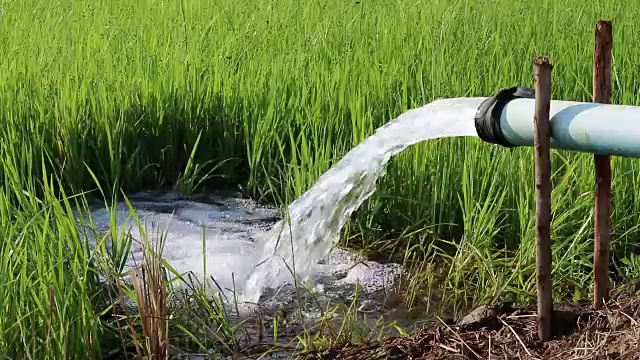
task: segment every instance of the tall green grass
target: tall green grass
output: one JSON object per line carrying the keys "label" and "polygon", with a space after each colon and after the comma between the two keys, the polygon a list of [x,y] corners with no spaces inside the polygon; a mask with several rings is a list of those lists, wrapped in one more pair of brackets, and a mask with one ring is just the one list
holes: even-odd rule
{"label": "tall green grass", "polygon": [[[0,220],[3,241],[0,245],[0,352],[10,357],[54,358],[99,356],[102,325],[96,320],[95,279],[101,266],[95,265],[69,209],[71,195],[96,189],[96,182],[116,196],[121,191],[169,185],[186,192],[239,183],[247,194],[269,201],[291,202],[336,161],[390,118],[440,97],[490,95],[501,87],[532,84],[532,57],[549,54],[553,65],[553,98],[586,101],[590,96],[593,27],[600,17],[614,20],[613,102],[639,105],[640,38],[636,21],[640,8],[631,2],[595,1],[577,6],[569,0],[528,2],[500,0],[393,1],[269,0],[219,2],[146,0],[22,2],[0,1]],[[430,260],[448,300],[487,301],[504,296],[525,300],[534,296],[533,162],[530,149],[504,150],[473,140],[452,139],[419,144],[394,159],[374,196],[350,219],[343,243],[402,260],[420,272]],[[590,291],[593,176],[591,156],[554,152],[553,235],[555,295],[582,298]],[[637,247],[640,218],[640,162],[616,157],[614,161],[613,254],[620,280],[628,281],[640,275]]]}

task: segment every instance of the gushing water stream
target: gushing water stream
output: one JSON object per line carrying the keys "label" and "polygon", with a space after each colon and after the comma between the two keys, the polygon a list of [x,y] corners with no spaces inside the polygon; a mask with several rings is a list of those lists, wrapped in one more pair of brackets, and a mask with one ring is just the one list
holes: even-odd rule
{"label": "gushing water stream", "polygon": [[[474,124],[475,111],[484,98],[455,98],[435,101],[422,107],[407,112],[378,129],[374,134],[350,151],[334,166],[320,177],[310,189],[288,206],[288,214],[280,222],[277,210],[258,206],[251,201],[216,195],[201,199],[185,198],[174,193],[164,194],[145,193],[130,198],[137,216],[145,227],[151,225],[155,230],[146,230],[147,236],[153,238],[165,233],[164,259],[180,273],[191,272],[202,277],[212,277],[224,288],[235,288],[239,300],[254,303],[259,301],[266,288],[275,289],[283,285],[292,283],[292,270],[303,280],[317,279],[327,273],[343,271],[338,280],[343,283],[357,281],[386,281],[378,278],[397,272],[397,268],[376,268],[352,275],[348,269],[355,264],[347,255],[320,266],[321,260],[331,258],[330,253],[348,217],[374,192],[377,179],[384,174],[386,164],[390,158],[417,142],[444,137],[477,136]],[[116,216],[120,228],[124,225],[135,239],[140,239],[141,235],[124,204],[119,205]],[[92,217],[96,225],[105,229],[110,226],[109,212],[103,208],[92,212]],[[142,245],[134,242],[127,267],[138,266],[141,259]]]}
{"label": "gushing water stream", "polygon": [[281,221],[258,243],[261,259],[259,264],[249,276],[244,287],[244,298],[249,301],[257,301],[265,287],[276,287],[291,278],[291,269],[303,277],[309,277],[315,265],[318,261],[329,253],[348,217],[374,192],[376,180],[384,174],[386,164],[391,157],[399,153],[411,145],[425,140],[448,137],[477,136],[474,124],[475,111],[485,98],[454,98],[435,101],[425,106],[407,112],[379,128],[375,133],[349,152],[334,166],[322,175],[310,189],[288,206],[289,221]]}

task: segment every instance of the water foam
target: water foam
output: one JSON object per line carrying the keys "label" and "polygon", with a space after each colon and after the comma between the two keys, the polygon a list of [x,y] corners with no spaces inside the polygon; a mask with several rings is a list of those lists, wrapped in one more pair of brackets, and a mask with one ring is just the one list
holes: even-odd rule
{"label": "water foam", "polygon": [[[258,206],[254,201],[215,194],[210,194],[194,199],[185,197],[173,192],[142,192],[128,196],[141,227],[137,225],[127,205],[123,203],[117,204],[115,211],[120,240],[125,234],[133,239],[129,256],[126,260],[125,270],[139,266],[143,260],[143,246],[142,242],[145,238],[154,244],[162,237],[164,242],[164,248],[161,255],[164,260],[182,275],[190,273],[196,276],[199,282],[212,279],[224,290],[235,290],[241,288],[244,278],[251,273],[251,265],[255,264],[257,235],[267,232],[280,217],[279,210],[270,207]],[[112,210],[100,205],[91,208],[91,218],[99,232],[107,232],[111,226],[110,219]]]}

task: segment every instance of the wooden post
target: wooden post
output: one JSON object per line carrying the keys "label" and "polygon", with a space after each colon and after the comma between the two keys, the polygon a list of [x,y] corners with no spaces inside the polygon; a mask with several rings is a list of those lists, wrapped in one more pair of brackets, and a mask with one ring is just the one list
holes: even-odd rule
{"label": "wooden post", "polygon": [[[595,205],[594,246],[594,309],[601,309],[604,303],[609,297],[609,259],[610,233],[609,220],[611,208],[611,170],[610,157],[606,155],[594,155],[595,169]],[[593,102],[602,103],[610,103],[611,93],[612,32],[611,21],[597,21],[595,29],[595,42],[593,72]]]}
{"label": "wooden post", "polygon": [[537,277],[538,334],[541,341],[549,341],[552,337],[552,308],[551,253],[550,235],[551,219],[551,185],[550,146],[550,112],[551,90],[551,71],[553,67],[547,57],[538,57],[534,59],[535,85],[535,106],[534,123],[535,127],[534,136],[535,158],[536,213]]}

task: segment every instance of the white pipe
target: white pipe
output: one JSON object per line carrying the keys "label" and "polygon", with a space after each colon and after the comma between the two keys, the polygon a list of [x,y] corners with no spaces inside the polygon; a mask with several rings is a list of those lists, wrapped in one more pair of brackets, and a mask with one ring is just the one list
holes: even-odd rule
{"label": "white pipe", "polygon": [[[631,157],[640,157],[640,107],[634,106],[573,102],[553,100],[550,107],[551,144],[553,148],[607,155],[617,155]],[[533,146],[534,124],[533,120],[535,99],[525,98],[510,100],[504,107],[500,115],[500,127],[503,137],[514,146]]]}

